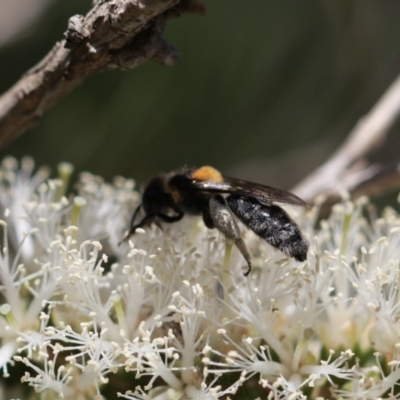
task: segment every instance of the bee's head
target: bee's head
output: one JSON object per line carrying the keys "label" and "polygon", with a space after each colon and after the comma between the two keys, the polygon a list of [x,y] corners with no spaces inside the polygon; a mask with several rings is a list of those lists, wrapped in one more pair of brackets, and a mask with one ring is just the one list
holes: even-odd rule
{"label": "bee's head", "polygon": [[163,212],[169,205],[171,201],[170,198],[171,198],[167,190],[167,175],[159,175],[148,182],[145,188],[142,198],[142,205],[144,210],[146,214],[157,214]]}

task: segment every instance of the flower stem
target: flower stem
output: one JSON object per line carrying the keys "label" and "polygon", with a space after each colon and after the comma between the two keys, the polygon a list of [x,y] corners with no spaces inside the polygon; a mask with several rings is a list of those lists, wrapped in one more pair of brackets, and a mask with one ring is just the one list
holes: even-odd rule
{"label": "flower stem", "polygon": [[61,186],[58,187],[55,200],[57,202],[61,200],[62,196],[64,196],[68,187],[70,179],[71,176],[73,172],[73,168],[72,164],[65,162],[58,164],[58,172],[61,183]]}
{"label": "flower stem", "polygon": [[303,354],[307,347],[307,345],[312,336],[314,332],[313,332],[312,328],[306,328],[303,333],[303,337],[302,339],[297,346],[293,357],[292,364],[292,369],[293,371],[297,371],[299,367],[300,361]]}
{"label": "flower stem", "polygon": [[350,225],[351,218],[352,214],[350,212],[346,212],[344,218],[343,228],[341,245],[340,248],[340,253],[342,256],[345,252],[347,247],[347,242]]}
{"label": "flower stem", "polygon": [[113,304],[115,309],[118,322],[121,332],[122,330],[125,335],[126,333],[126,329],[127,329],[125,316],[120,295],[116,293],[115,293],[111,296],[111,300]]}
{"label": "flower stem", "polygon": [[17,321],[14,316],[11,310],[11,306],[9,304],[5,303],[4,304],[0,306],[0,314],[2,314],[7,320],[11,327],[16,327],[18,326]]}

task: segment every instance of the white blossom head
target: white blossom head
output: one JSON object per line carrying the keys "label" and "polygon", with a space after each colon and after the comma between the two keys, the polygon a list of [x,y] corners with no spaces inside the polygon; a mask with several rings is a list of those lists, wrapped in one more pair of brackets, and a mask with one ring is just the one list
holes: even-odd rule
{"label": "white blossom head", "polygon": [[0,199],[2,242],[0,257],[0,286],[2,302],[0,306],[0,365],[4,376],[10,379],[22,370],[21,383],[31,389],[30,399],[43,395],[62,398],[189,399],[247,398],[290,399],[334,398],[353,399],[399,398],[400,360],[399,290],[400,218],[397,211],[387,208],[379,218],[367,211],[372,206],[364,199],[354,202],[347,200],[335,206],[327,219],[318,222],[318,206],[295,216],[310,244],[307,261],[299,262],[285,256],[245,229],[244,238],[253,262],[253,271],[247,278],[242,275],[243,258],[235,248],[228,260],[225,239],[203,225],[201,220],[189,217],[160,229],[156,226],[140,229],[128,241],[118,245],[129,226],[131,215],[140,198],[132,180],[117,178],[111,185],[88,173],[82,174],[71,193],[66,188],[72,169],[67,165],[61,166],[58,178],[51,180],[41,172],[34,173],[33,162],[8,159],[0,167]]}

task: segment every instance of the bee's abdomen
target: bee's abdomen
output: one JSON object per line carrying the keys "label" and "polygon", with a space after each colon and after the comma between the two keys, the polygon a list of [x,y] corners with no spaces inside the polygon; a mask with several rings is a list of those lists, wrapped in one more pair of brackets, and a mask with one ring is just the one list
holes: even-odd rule
{"label": "bee's abdomen", "polygon": [[233,213],[247,226],[259,236],[288,256],[293,257],[299,261],[303,261],[307,259],[308,243],[297,225],[282,208],[274,205],[270,206],[260,204],[257,200],[251,197],[247,197],[233,194],[227,197],[226,200]]}

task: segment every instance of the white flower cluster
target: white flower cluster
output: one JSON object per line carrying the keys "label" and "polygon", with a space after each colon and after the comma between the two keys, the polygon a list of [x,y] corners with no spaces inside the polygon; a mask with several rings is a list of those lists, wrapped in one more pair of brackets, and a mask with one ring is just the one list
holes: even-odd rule
{"label": "white flower cluster", "polygon": [[204,227],[200,219],[186,218],[161,230],[157,226],[138,231],[128,243],[118,244],[129,224],[131,212],[140,199],[132,181],[117,178],[112,186],[89,174],[83,174],[74,190],[77,195],[63,196],[72,168],[65,164],[60,166],[60,179],[50,181],[45,170],[35,172],[31,159],[25,159],[19,164],[8,157],[0,167],[0,219],[2,243],[0,255],[0,366],[6,379],[0,388],[0,399],[13,397],[28,398],[27,391],[31,386],[30,399],[113,399],[117,396],[127,399],[187,400],[238,399],[400,399],[400,292],[400,216],[390,208],[379,218],[365,199],[336,205],[328,219],[317,223],[318,206],[297,218],[311,243],[307,261],[300,263],[288,258],[246,230],[245,239],[251,253],[254,267],[248,279],[242,275],[243,259],[234,248],[229,260],[223,238]]}

